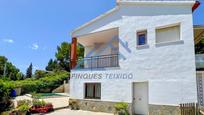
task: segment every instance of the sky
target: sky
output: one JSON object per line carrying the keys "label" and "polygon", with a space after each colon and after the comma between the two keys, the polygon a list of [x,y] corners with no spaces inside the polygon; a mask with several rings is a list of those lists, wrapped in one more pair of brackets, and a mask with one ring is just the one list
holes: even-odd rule
{"label": "sky", "polygon": [[[85,23],[107,11],[111,9],[115,6],[115,0],[0,0],[0,56],[6,56],[10,62],[12,62],[18,68],[25,73],[26,69],[32,61],[34,69],[44,69],[48,62],[50,58],[54,58],[57,46],[64,41],[69,42],[71,41],[71,31],[76,28]],[[194,12],[194,24],[199,25],[197,24],[204,25],[204,4],[200,4],[202,5]]]}

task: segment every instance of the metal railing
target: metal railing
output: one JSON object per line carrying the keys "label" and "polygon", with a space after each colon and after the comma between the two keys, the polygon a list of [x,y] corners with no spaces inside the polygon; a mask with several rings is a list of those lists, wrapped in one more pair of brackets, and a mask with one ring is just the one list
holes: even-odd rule
{"label": "metal railing", "polygon": [[77,63],[76,69],[89,69],[100,68],[115,67],[119,67],[119,55],[117,54],[112,54],[108,55],[105,55],[95,56],[83,58],[84,59],[79,59]]}

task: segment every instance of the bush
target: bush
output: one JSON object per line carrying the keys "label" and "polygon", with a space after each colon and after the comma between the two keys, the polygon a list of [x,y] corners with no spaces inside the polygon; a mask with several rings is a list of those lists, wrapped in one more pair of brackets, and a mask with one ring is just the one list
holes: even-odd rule
{"label": "bush", "polygon": [[15,86],[11,83],[4,82],[3,80],[0,80],[0,111],[5,111],[11,108],[12,108],[13,105],[11,104],[13,104],[10,100],[10,95],[9,97],[11,89]]}
{"label": "bush", "polygon": [[46,113],[54,110],[53,107],[54,106],[50,103],[46,103],[45,101],[41,100],[33,100],[33,106],[28,110],[32,113]]}
{"label": "bush", "polygon": [[79,101],[78,101],[75,99],[69,99],[69,105],[72,110],[79,110]]}
{"label": "bush", "polygon": [[48,73],[48,72],[41,70],[36,70],[35,73],[35,78],[37,79],[45,77]]}
{"label": "bush", "polygon": [[36,99],[34,100],[33,101],[33,106],[45,106],[47,103],[45,101]]}
{"label": "bush", "polygon": [[30,105],[28,106],[32,105],[32,102],[30,100],[21,100],[17,102],[17,107],[24,105]]}
{"label": "bush", "polygon": [[[56,88],[62,84],[64,80],[67,80],[69,76],[69,73],[65,71],[59,71],[61,72],[49,73],[47,74],[43,77],[39,79],[31,79],[31,78],[23,80],[15,81],[5,81],[1,80],[0,81],[0,92],[2,92],[1,91],[5,93],[7,92],[7,93],[12,89],[17,88],[21,88],[23,94],[28,93],[36,92],[40,92],[41,89],[45,89],[49,88],[50,90],[50,91]],[[2,97],[1,94],[1,93],[0,93],[0,97]],[[4,90],[6,91],[2,91],[2,89]],[[3,85],[1,86],[2,83],[3,83]],[[1,81],[2,81],[2,82],[1,84]],[[3,89],[2,87],[3,86]]]}
{"label": "bush", "polygon": [[120,103],[116,103],[114,106],[116,111],[115,110],[116,114],[117,115],[129,115],[128,110],[128,103],[122,102],[118,102]]}
{"label": "bush", "polygon": [[17,111],[23,112],[27,112],[30,108],[31,107],[27,104],[22,104],[24,105],[20,105],[17,109],[19,110]]}

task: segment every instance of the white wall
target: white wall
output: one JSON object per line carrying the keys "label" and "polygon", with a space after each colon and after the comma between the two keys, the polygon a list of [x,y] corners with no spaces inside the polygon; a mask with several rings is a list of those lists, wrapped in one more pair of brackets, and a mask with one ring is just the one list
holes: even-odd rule
{"label": "white wall", "polygon": [[[81,35],[86,33],[90,33],[107,29],[114,27],[119,27],[119,37],[123,42],[128,44],[128,48],[132,51],[128,52],[120,43],[119,47],[120,53],[126,57],[126,60],[120,59],[120,69],[112,70],[100,71],[94,70],[90,71],[82,71],[73,70],[71,74],[78,73],[88,73],[95,72],[102,73],[100,72],[113,73],[125,73],[129,72],[134,74],[133,80],[124,80],[102,79],[94,81],[95,80],[82,80],[72,79],[70,84],[71,92],[71,97],[83,99],[83,84],[86,82],[101,82],[102,90],[101,95],[102,93],[101,101],[119,101],[132,102],[132,82],[145,81],[149,81],[149,104],[158,104],[173,105],[185,102],[193,102],[197,101],[196,81],[195,62],[194,47],[193,34],[192,13],[190,5],[174,6],[169,6],[161,5],[163,6],[153,5],[144,6],[122,5],[119,10],[107,17],[102,19],[87,27],[75,33],[77,35]],[[161,44],[155,44],[155,29],[158,27],[176,23],[181,23],[181,41],[171,43]],[[147,29],[148,33],[148,46],[141,48],[136,48],[136,31],[146,29]]]}

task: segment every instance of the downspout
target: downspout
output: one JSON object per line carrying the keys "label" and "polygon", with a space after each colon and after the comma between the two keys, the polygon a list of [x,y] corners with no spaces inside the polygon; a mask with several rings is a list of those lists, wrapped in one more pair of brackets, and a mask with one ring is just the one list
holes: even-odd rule
{"label": "downspout", "polygon": [[76,67],[77,63],[77,38],[72,38],[71,51],[71,59],[70,68],[73,69]]}
{"label": "downspout", "polygon": [[196,1],[192,8],[192,12],[193,12],[199,7],[201,3],[198,1]]}

